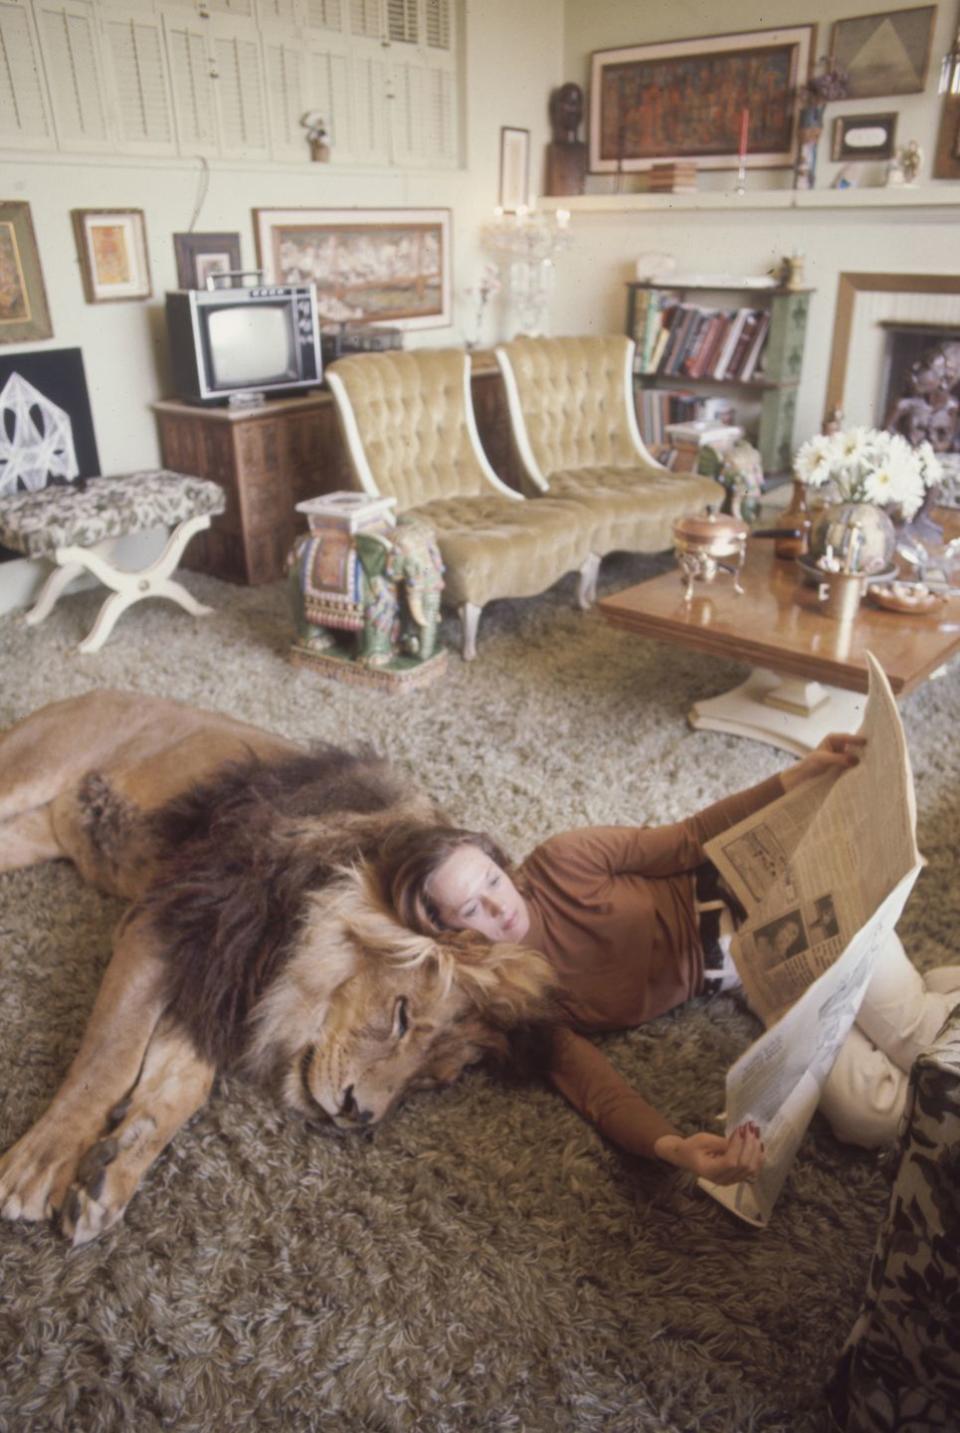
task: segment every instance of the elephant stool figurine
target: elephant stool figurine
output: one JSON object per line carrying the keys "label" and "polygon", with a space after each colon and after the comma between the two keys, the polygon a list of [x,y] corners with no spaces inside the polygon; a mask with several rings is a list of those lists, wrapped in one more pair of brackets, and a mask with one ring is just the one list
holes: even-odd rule
{"label": "elephant stool figurine", "polygon": [[[311,531],[297,539],[287,562],[297,631],[297,650],[302,654],[328,654],[334,661],[350,657],[362,668],[387,668],[401,657],[424,664],[436,655],[443,567],[433,530],[419,517],[393,517],[394,500],[349,493],[335,493],[299,504],[297,510],[307,512]],[[355,634],[352,652],[344,654],[341,633]]]}

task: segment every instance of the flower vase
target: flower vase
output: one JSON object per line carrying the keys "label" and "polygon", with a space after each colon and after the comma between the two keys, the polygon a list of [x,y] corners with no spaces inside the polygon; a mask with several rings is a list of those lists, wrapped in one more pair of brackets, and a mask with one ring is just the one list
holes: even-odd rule
{"label": "flower vase", "polygon": [[826,505],[815,518],[810,533],[809,556],[815,562],[826,555],[828,547],[843,567],[849,562],[850,570],[874,574],[892,569],[896,542],[896,531],[892,519],[882,507],[868,502],[840,502]]}

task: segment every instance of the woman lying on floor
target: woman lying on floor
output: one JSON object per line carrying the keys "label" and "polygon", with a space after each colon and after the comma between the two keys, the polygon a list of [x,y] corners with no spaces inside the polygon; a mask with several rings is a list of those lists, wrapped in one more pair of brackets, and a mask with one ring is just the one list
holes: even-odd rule
{"label": "woman lying on floor", "polygon": [[[654,1156],[722,1185],[753,1178],[763,1161],[763,1147],[756,1126],[743,1126],[728,1137],[703,1132],[684,1137],[614,1070],[602,1052],[582,1034],[631,1027],[669,1011],[694,996],[740,985],[729,951],[731,934],[743,913],[703,851],[709,840],[810,778],[857,763],[860,738],[836,733],[792,767],[679,823],[658,827],[603,827],[578,829],[547,839],[515,869],[488,835],[452,827],[418,827],[404,831],[382,854],[381,877],[402,923],[424,933],[462,929],[535,948],[546,956],[556,975],[559,1002],[567,1020],[555,1033],[548,1076],[565,1097],[609,1139],[630,1154]],[[857,1018],[824,1088],[820,1104],[838,1138],[872,1149],[895,1138],[913,1059],[933,1039],[954,1002],[946,992],[960,990],[960,967],[946,967],[921,977],[894,934],[879,958]]]}

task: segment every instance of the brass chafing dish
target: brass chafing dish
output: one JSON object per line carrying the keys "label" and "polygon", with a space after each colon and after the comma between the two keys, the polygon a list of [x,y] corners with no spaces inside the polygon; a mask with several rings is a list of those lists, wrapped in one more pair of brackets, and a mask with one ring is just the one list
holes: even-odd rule
{"label": "brass chafing dish", "polygon": [[690,602],[695,581],[711,582],[720,570],[732,574],[735,592],[742,595],[743,589],[739,581],[739,574],[744,562],[749,528],[741,519],[716,512],[708,507],[705,513],[684,516],[674,521],[673,530],[675,552],[685,586],[683,601]]}

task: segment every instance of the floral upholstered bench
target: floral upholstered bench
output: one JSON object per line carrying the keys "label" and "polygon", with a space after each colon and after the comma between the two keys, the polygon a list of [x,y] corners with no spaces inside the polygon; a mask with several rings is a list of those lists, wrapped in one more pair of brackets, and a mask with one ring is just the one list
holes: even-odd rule
{"label": "floral upholstered bench", "polygon": [[[45,620],[69,584],[86,570],[112,591],[101,607],[91,630],[78,649],[85,653],[96,652],[107,639],[121,613],[134,603],[147,597],[164,597],[176,602],[192,615],[205,615],[212,610],[200,603],[172,576],[191,537],[210,525],[211,516],[225,510],[225,495],[218,483],[165,470],[151,470],[114,477],[104,477],[0,497],[0,543],[33,558],[49,558],[55,565],[25,621],[32,626]],[[118,539],[128,535],[162,527],[173,530],[159,558],[142,569],[131,571],[115,566],[110,560]]]}

